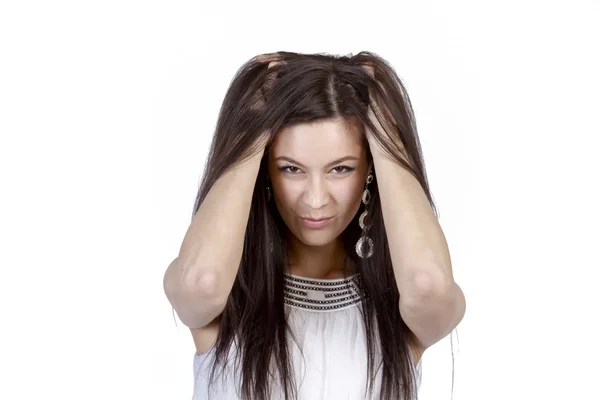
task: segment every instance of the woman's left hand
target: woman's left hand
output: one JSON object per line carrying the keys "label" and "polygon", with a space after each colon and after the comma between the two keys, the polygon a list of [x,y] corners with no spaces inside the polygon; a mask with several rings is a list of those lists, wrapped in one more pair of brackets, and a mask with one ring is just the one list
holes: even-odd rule
{"label": "woman's left hand", "polygon": [[[398,148],[404,153],[404,146],[401,140],[397,125],[395,124],[391,114],[382,101],[371,91],[369,96],[370,100],[368,115],[369,119],[375,128],[384,137],[380,138],[392,146]],[[365,126],[366,136],[372,153],[375,152],[388,156],[388,152],[384,148],[382,144],[377,140],[373,132]],[[364,66],[365,70],[374,78],[375,74],[372,66]],[[385,89],[380,86],[386,97],[387,95]],[[377,115],[382,119],[381,123]]]}

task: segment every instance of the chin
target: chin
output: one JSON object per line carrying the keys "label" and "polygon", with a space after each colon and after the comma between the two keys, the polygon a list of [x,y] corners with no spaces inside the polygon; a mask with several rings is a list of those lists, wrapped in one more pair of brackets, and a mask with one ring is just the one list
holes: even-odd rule
{"label": "chin", "polygon": [[319,232],[312,232],[308,230],[301,229],[295,233],[296,238],[306,245],[309,246],[319,247],[327,245],[334,241],[338,236],[331,232],[327,232],[323,231]]}
{"label": "chin", "polygon": [[312,238],[302,237],[300,238],[299,238],[301,242],[307,246],[318,247],[326,246],[332,242],[334,238]]}

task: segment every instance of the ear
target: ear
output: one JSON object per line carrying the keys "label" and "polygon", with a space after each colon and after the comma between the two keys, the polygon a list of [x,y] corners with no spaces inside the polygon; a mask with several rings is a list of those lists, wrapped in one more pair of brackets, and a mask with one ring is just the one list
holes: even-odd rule
{"label": "ear", "polygon": [[374,163],[372,159],[369,162],[367,170],[367,177],[369,174],[373,174],[374,168]]}
{"label": "ear", "polygon": [[372,162],[367,166],[367,170],[366,173],[364,177],[365,183],[369,175],[373,175],[374,177],[373,170],[373,164]]}

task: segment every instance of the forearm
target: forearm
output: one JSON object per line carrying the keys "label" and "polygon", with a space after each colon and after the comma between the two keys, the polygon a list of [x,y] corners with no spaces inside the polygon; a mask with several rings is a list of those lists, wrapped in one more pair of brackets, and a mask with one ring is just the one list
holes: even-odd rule
{"label": "forearm", "polygon": [[416,178],[400,165],[374,146],[371,146],[380,196],[385,228],[388,240],[395,277],[401,294],[412,294],[437,289],[442,290],[453,283],[453,277],[450,256],[446,240],[442,230],[422,188]]}
{"label": "forearm", "polygon": [[211,286],[209,291],[215,293],[220,297],[227,297],[231,289],[238,269],[242,254],[246,229],[251,205],[252,197],[264,150],[262,147],[261,150],[241,164],[230,169],[219,178],[210,190],[196,213],[190,226],[187,231],[180,249],[179,258],[183,276],[187,282],[197,283],[200,289],[204,286]]}

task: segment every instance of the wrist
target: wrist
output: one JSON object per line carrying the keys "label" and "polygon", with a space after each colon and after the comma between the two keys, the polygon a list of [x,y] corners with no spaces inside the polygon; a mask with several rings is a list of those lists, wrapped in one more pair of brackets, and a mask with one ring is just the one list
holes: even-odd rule
{"label": "wrist", "polygon": [[367,131],[367,141],[369,148],[370,151],[373,156],[374,157],[383,156],[387,156],[387,153],[383,146],[378,140],[373,133],[369,131],[368,133]]}
{"label": "wrist", "polygon": [[391,154],[400,156],[406,163],[410,164],[408,155],[403,144],[398,137],[393,143],[386,143],[392,150],[392,154],[388,151],[372,134],[367,140],[369,147],[370,151],[374,161],[379,161],[390,162],[398,164],[397,159]]}

